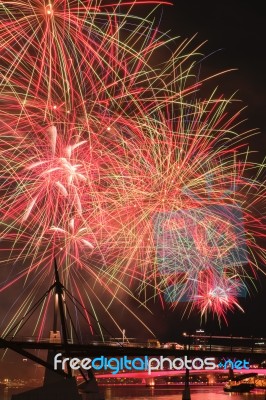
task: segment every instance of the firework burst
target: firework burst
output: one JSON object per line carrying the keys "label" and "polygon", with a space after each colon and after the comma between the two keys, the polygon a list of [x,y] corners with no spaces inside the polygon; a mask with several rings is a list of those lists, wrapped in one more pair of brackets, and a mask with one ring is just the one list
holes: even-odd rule
{"label": "firework burst", "polygon": [[[111,303],[94,291],[95,284],[101,286],[110,297],[128,308],[122,297],[139,293],[144,302],[149,298],[150,288],[171,303],[186,301],[199,309],[202,315],[210,312],[226,319],[226,311],[241,308],[236,300],[245,290],[247,281],[254,278],[258,267],[255,254],[265,261],[265,251],[256,243],[256,238],[264,236],[264,217],[255,212],[265,197],[264,185],[259,179],[261,168],[247,161],[248,152],[244,143],[253,132],[241,132],[239,125],[239,112],[230,115],[230,105],[234,99],[225,99],[214,92],[207,100],[196,101],[197,93],[205,83],[196,79],[197,72],[194,62],[198,49],[194,49],[186,56],[191,41],[184,41],[167,61],[154,67],[153,56],[170,41],[146,20],[121,12],[122,3],[115,4],[71,2],[60,0],[49,3],[34,1],[1,3],[1,84],[0,88],[1,120],[0,158],[2,169],[1,199],[2,241],[6,244],[4,263],[24,262],[28,265],[14,281],[34,276],[25,304],[16,313],[15,319],[31,304],[43,280],[51,280],[51,266],[56,256],[66,286],[77,292],[81,302],[89,304],[96,316],[96,302],[113,319],[109,310]],[[128,6],[145,3],[168,3],[131,1]]]}

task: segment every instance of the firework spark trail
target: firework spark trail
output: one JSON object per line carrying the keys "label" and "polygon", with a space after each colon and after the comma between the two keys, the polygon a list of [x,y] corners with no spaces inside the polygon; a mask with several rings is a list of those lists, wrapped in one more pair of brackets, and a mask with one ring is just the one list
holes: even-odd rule
{"label": "firework spark trail", "polygon": [[[0,157],[2,171],[1,200],[2,239],[10,248],[9,263],[21,261],[29,263],[27,277],[39,270],[43,271],[37,280],[51,279],[52,258],[57,256],[67,286],[75,288],[77,279],[85,286],[78,296],[84,296],[96,314],[94,301],[110,315],[109,306],[94,293],[90,283],[85,283],[82,274],[89,276],[119,302],[122,295],[133,296],[128,287],[137,285],[141,296],[148,299],[150,286],[160,295],[171,287],[171,302],[176,303],[185,298],[204,315],[209,311],[225,319],[227,311],[238,307],[237,298],[245,288],[245,281],[253,278],[258,268],[255,253],[265,262],[265,250],[257,244],[256,237],[264,237],[265,217],[253,213],[265,199],[265,188],[259,177],[264,168],[249,163],[246,140],[256,132],[241,132],[239,113],[230,114],[230,105],[235,99],[225,99],[214,92],[207,100],[196,101],[197,93],[208,78],[197,82],[195,62],[200,47],[192,48],[189,40],[182,41],[169,60],[154,68],[152,58],[172,40],[157,31],[148,20],[121,13],[120,7],[126,3],[105,4],[100,2],[90,3],[86,8],[82,2],[55,1],[44,6],[40,0],[0,3],[1,54],[0,97],[1,142]],[[232,213],[242,210],[240,226],[245,225],[245,229],[234,231],[235,219],[228,216],[228,206]],[[161,229],[167,231],[167,243],[156,233],[157,216],[164,224]],[[164,4],[169,2],[131,1],[128,6],[147,3]],[[238,246],[243,247],[243,258],[231,250]],[[24,309],[33,299],[27,298]],[[184,232],[190,242],[184,243]],[[217,215],[216,209],[227,211]]]}

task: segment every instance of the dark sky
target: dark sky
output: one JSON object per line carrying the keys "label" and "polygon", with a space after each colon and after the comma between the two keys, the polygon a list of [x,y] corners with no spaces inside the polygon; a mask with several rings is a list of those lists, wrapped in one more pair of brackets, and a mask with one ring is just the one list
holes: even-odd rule
{"label": "dark sky", "polygon": [[[208,40],[201,50],[206,57],[202,63],[202,73],[205,74],[218,72],[227,69],[236,68],[237,70],[224,75],[219,80],[219,91],[229,96],[237,91],[236,97],[241,100],[240,107],[247,106],[242,117],[248,120],[244,123],[245,129],[257,128],[261,133],[249,141],[251,149],[257,152],[252,159],[260,161],[266,156],[266,62],[265,46],[266,36],[265,13],[262,9],[262,3],[239,0],[218,2],[208,1],[202,1],[192,2],[175,0],[172,7],[164,6],[161,15],[161,27],[163,31],[170,30],[170,35],[176,35],[182,38],[189,38],[197,34],[194,40],[195,45]],[[217,322],[209,318],[208,322],[201,325],[208,333],[224,333],[240,335],[251,335],[266,336],[266,314],[265,310],[266,288],[266,279],[261,275],[257,285],[258,292],[253,291],[252,295],[240,303],[246,310],[245,314],[238,312],[228,315],[228,326],[223,322],[220,327]],[[167,312],[163,313],[160,325],[169,328],[165,329],[172,337],[185,331],[195,331],[200,325],[200,317],[193,313],[189,318],[185,317],[181,320],[180,308],[173,313]],[[213,80],[212,83],[215,88],[217,81]]]}
{"label": "dark sky", "polygon": [[[221,2],[205,1],[191,2],[175,0],[172,7],[164,6],[161,18],[162,30],[169,29],[173,35],[177,35],[183,38],[189,38],[196,34],[195,44],[207,42],[202,48],[203,53],[208,56],[202,63],[202,68],[211,73],[233,68],[238,70],[224,75],[218,80],[221,91],[228,95],[237,91],[236,97],[243,101],[243,106],[247,106],[244,116],[248,118],[247,127],[260,129],[261,135],[252,141],[253,147],[260,152],[263,157],[265,156],[266,134],[266,77],[265,73],[266,67],[265,42],[266,35],[265,14],[262,9],[262,3],[237,0],[233,1],[226,0]],[[211,83],[215,85],[215,80]]]}

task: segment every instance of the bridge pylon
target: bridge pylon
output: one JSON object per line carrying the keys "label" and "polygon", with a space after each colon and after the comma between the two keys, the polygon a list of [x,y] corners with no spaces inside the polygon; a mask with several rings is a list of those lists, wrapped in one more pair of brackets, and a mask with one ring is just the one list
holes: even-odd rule
{"label": "bridge pylon", "polygon": [[182,393],[182,400],[191,400],[190,390],[189,383],[189,370],[187,367],[185,377],[185,387]]}
{"label": "bridge pylon", "polygon": [[[80,390],[86,393],[88,400],[104,400],[104,398],[99,392],[97,382],[92,372],[90,374],[88,378],[83,374],[82,374],[86,382],[79,387],[74,376],[72,376],[72,371],[70,367],[69,360],[66,363],[66,371],[58,369],[57,371],[50,367],[54,365],[54,358],[56,354],[56,350],[48,350],[48,353],[46,363],[39,359],[43,366],[46,364],[43,386],[39,388],[34,389],[21,393],[13,395],[12,396],[11,400],[79,400],[83,399],[79,391]],[[42,298],[45,298],[52,290],[54,293],[54,314],[53,329],[50,333],[49,339],[50,343],[61,343],[63,346],[65,356],[69,359],[71,358],[71,353],[68,341],[68,332],[67,328],[65,295],[66,289],[60,280],[56,259],[54,259],[54,272],[55,280],[46,293]],[[58,325],[60,326],[61,330],[58,330]],[[36,362],[37,357],[35,357]]]}

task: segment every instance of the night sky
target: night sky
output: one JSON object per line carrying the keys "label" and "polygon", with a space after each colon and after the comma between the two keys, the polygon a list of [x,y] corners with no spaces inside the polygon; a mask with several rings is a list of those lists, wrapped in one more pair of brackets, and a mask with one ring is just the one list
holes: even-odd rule
{"label": "night sky", "polygon": [[[194,40],[195,47],[207,40],[206,44],[201,48],[201,52],[205,55],[199,65],[199,74],[204,77],[226,69],[237,69],[211,82],[211,87],[219,86],[219,92],[229,96],[237,91],[236,97],[240,100],[239,107],[247,107],[243,112],[243,119],[247,119],[243,125],[243,130],[257,128],[261,133],[249,141],[251,147],[255,152],[252,157],[261,162],[265,155],[266,139],[266,88],[265,75],[266,67],[265,44],[265,14],[263,10],[263,3],[238,0],[218,2],[209,1],[193,2],[175,0],[172,7],[162,6],[155,12],[162,31],[169,30],[169,36],[179,36],[183,39],[192,37],[197,34]],[[253,290],[249,298],[241,301],[241,305],[246,310],[245,314],[237,311],[233,314],[229,312],[227,324],[221,320],[221,324],[210,316],[207,322],[201,321],[199,314],[195,312],[183,314],[185,306],[180,304],[174,311],[162,310],[159,302],[149,304],[153,312],[153,316],[145,312],[139,312],[151,327],[160,340],[164,341],[177,339],[184,331],[193,333],[200,327],[210,334],[232,334],[240,336],[250,335],[266,337],[266,320],[265,303],[266,281],[262,274],[258,274],[257,291]],[[137,335],[139,327],[131,326],[130,317],[125,315],[125,326],[128,336]],[[144,14],[144,9],[139,6],[135,8],[135,13]],[[124,315],[119,310],[120,318]]]}
{"label": "night sky", "polygon": [[[266,80],[265,73],[266,67],[265,44],[266,31],[265,22],[265,14],[262,10],[262,5],[258,2],[252,2],[237,0],[233,2],[229,1],[218,2],[206,1],[194,2],[174,1],[174,6],[170,7],[164,6],[162,15],[161,24],[164,30],[169,29],[172,34],[185,38],[197,35],[194,40],[195,44],[206,42],[201,49],[206,58],[201,62],[202,74],[209,74],[228,69],[237,69],[227,74],[218,79],[220,91],[226,95],[230,95],[237,92],[236,96],[247,108],[243,115],[247,119],[246,128],[258,128],[262,134],[250,141],[253,149],[260,152],[259,160],[265,157],[266,134],[266,119],[265,115],[266,99]],[[211,83],[214,87],[218,81],[214,79]]]}
{"label": "night sky", "polygon": [[[238,106],[240,108],[245,107],[242,117],[246,120],[242,126],[245,130],[256,128],[260,133],[249,140],[251,150],[255,152],[252,156],[252,160],[262,161],[266,154],[266,66],[265,43],[266,34],[265,17],[261,3],[238,0],[217,2],[209,1],[192,2],[175,0],[172,7],[163,6],[163,11],[160,16],[162,31],[170,30],[170,36],[179,36],[183,39],[192,37],[196,34],[194,41],[195,45],[207,41],[201,49],[204,56],[199,71],[204,76],[232,68],[236,70],[210,82],[212,86],[219,85],[219,92],[229,96],[236,92],[235,97],[241,101]],[[162,336],[169,334],[172,339],[184,331],[188,331],[192,333],[201,326],[206,332],[215,334],[234,334],[239,336],[250,335],[266,336],[266,314],[265,309],[266,279],[260,273],[257,285],[257,294],[253,288],[251,296],[240,302],[245,310],[245,314],[238,312],[228,314],[227,325],[222,321],[221,325],[210,317],[206,323],[200,321],[200,317],[193,312],[190,317],[184,316],[182,320],[181,306],[175,310],[174,315],[167,311],[162,316],[160,326],[167,328]],[[265,266],[261,266],[265,271]]]}

